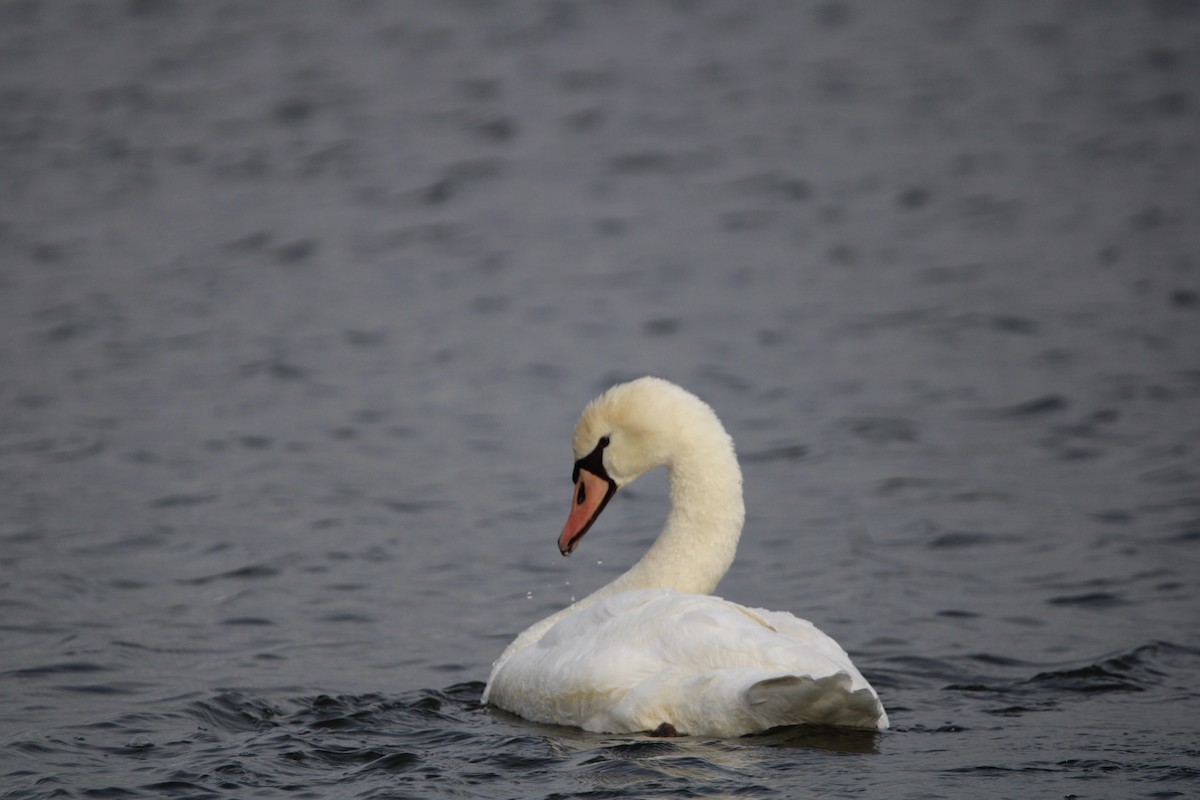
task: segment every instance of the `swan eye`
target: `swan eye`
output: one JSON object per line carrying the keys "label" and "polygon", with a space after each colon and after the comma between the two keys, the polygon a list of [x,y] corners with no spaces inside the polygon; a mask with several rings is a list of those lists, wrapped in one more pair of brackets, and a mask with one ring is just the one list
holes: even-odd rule
{"label": "swan eye", "polygon": [[586,494],[585,491],[585,486],[581,481],[579,484],[577,498],[577,505],[581,505],[584,503]]}
{"label": "swan eye", "polygon": [[[606,435],[600,438],[596,446],[588,455],[576,460],[572,474],[572,481],[578,484],[580,470],[585,469],[596,476],[609,481],[609,477],[603,463],[603,452],[610,442],[610,436]],[[583,503],[583,496],[581,492],[579,502]]]}

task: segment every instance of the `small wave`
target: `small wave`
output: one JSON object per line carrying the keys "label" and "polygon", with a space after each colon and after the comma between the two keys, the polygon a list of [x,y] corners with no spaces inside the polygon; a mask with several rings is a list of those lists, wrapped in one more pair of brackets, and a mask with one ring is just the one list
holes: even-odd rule
{"label": "small wave", "polygon": [[966,548],[982,546],[993,546],[1001,544],[1021,541],[1022,537],[1016,535],[974,531],[948,531],[936,537],[927,544],[930,549],[949,549]]}
{"label": "small wave", "polygon": [[1069,401],[1063,396],[1056,394],[1046,394],[1029,400],[1010,405],[977,412],[979,416],[988,417],[997,419],[1034,417],[1066,409],[1069,405]]}
{"label": "small wave", "polygon": [[1128,600],[1122,594],[1110,592],[1089,592],[1084,594],[1074,595],[1065,595],[1049,598],[1046,602],[1052,605],[1078,606],[1081,607],[1099,609],[1128,604]]}
{"label": "small wave", "polygon": [[1170,664],[1179,659],[1194,659],[1200,656],[1200,650],[1162,641],[1151,643],[1104,657],[1093,662],[1038,673],[1026,681],[1025,685],[1065,692],[1088,694],[1111,692],[1142,692],[1161,684],[1171,669]]}
{"label": "small wave", "polygon": [[210,575],[178,580],[177,582],[184,585],[205,585],[216,581],[233,579],[240,580],[250,580],[274,577],[281,573],[280,568],[266,564],[252,564],[247,566],[221,573]]}
{"label": "small wave", "polygon": [[991,716],[1012,717],[1052,710],[1073,699],[1082,700],[1103,695],[1137,694],[1159,690],[1175,677],[1186,682],[1195,670],[1200,651],[1160,640],[1095,659],[1075,662],[1029,674],[1031,665],[1020,661],[984,654],[969,656],[970,660],[983,665],[997,667],[1007,672],[1024,672],[1024,676],[987,675],[967,670],[959,671],[960,678],[944,686],[943,691],[978,698],[983,704],[979,710]]}
{"label": "small wave", "polygon": [[5,677],[28,678],[36,678],[52,676],[89,674],[112,671],[112,667],[93,662],[60,662],[57,663],[10,670],[0,673]]}
{"label": "small wave", "polygon": [[250,697],[238,692],[226,691],[206,700],[196,701],[186,708],[184,712],[204,725],[215,730],[230,732],[261,730],[277,726],[286,713],[282,708],[257,698]]}

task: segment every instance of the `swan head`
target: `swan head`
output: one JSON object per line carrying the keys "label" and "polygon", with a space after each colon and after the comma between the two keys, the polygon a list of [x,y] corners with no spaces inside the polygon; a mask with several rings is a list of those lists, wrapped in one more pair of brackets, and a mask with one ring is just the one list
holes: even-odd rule
{"label": "swan head", "polygon": [[682,452],[711,444],[732,452],[732,442],[710,407],[693,394],[670,382],[655,377],[643,377],[611,388],[586,406],[574,432],[573,449],[576,459],[573,472],[574,489],[570,514],[557,544],[564,557],[572,553],[617,490],[651,469],[666,465],[671,466]]}

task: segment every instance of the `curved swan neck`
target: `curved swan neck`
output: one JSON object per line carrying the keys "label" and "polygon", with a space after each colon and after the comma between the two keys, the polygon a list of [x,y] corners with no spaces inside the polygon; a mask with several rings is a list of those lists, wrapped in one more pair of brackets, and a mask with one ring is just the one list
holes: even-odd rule
{"label": "curved swan neck", "polygon": [[714,418],[715,430],[691,431],[692,438],[682,444],[668,462],[671,508],[666,524],[656,542],[633,567],[599,592],[605,594],[637,588],[671,588],[685,593],[710,594],[733,562],[744,519],[741,472],[729,436]]}
{"label": "curved swan neck", "polygon": [[668,467],[671,509],[661,535],[639,561],[612,582],[525,630],[510,644],[494,667],[493,676],[512,656],[537,641],[561,619],[619,592],[637,589],[672,589],[689,594],[711,594],[734,559],[744,520],[742,477],[731,439],[709,406],[673,384],[649,377],[613,388],[587,406],[574,435],[576,457],[588,453],[602,436],[613,434],[611,450],[619,449],[617,431],[627,439],[625,452],[604,463],[621,485],[658,466]]}

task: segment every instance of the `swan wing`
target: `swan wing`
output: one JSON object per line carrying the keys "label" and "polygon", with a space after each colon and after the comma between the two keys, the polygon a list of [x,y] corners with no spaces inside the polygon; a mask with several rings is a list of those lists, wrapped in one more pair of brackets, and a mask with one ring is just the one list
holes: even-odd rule
{"label": "swan wing", "polygon": [[559,619],[537,641],[499,661],[488,687],[489,702],[530,719],[609,732],[651,731],[666,721],[683,734],[734,736],[782,725],[812,722],[880,729],[888,724],[874,692],[851,663],[844,650],[812,624],[788,614],[747,608],[712,596],[683,594],[669,590],[634,590],[613,595]]}

